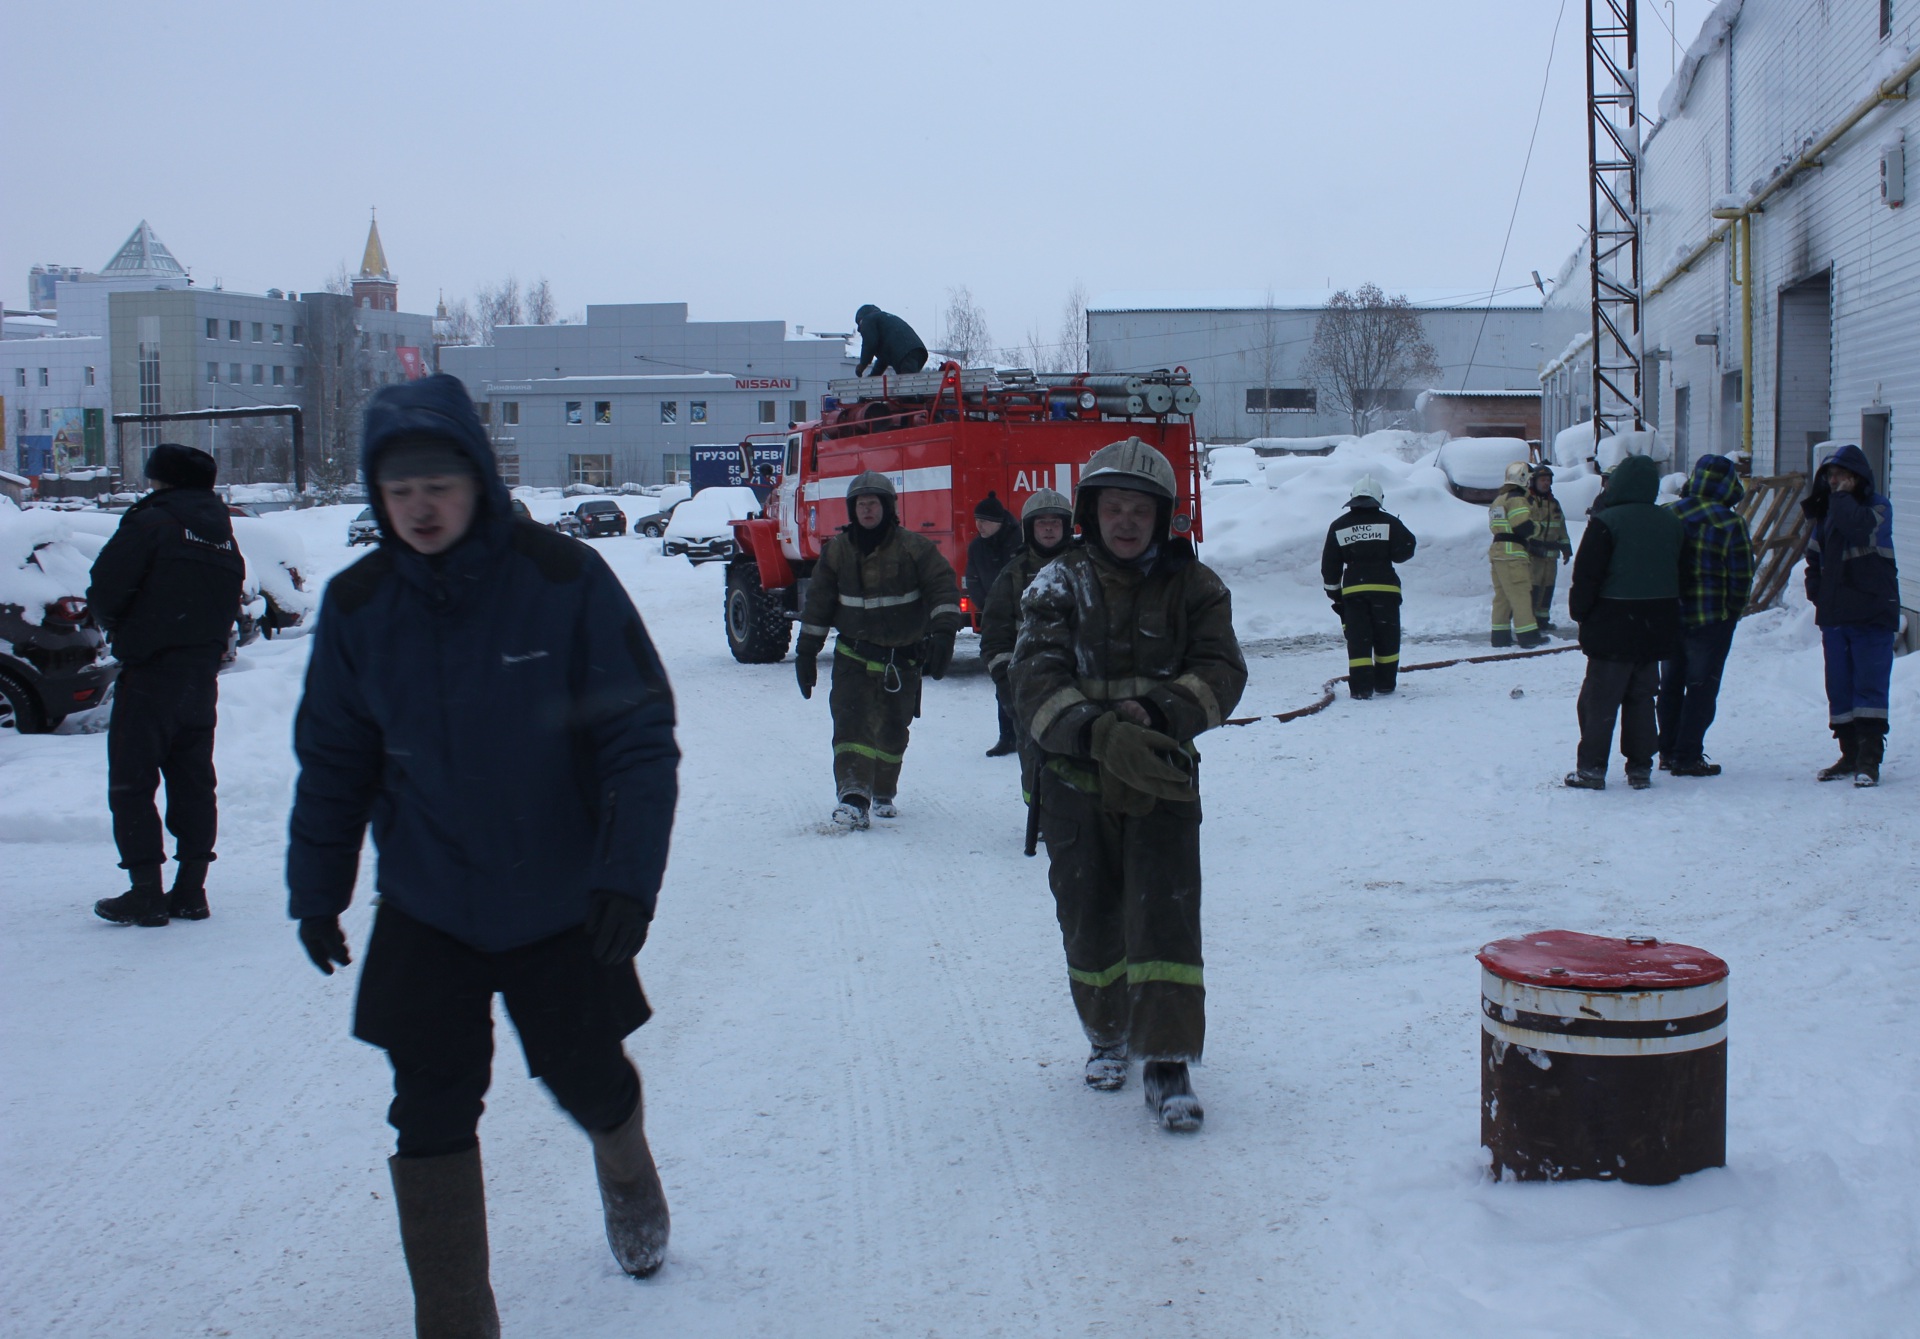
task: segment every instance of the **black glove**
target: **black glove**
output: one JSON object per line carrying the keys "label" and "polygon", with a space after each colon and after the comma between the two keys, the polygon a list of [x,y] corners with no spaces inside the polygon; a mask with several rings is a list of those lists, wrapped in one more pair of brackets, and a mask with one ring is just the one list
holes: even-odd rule
{"label": "black glove", "polygon": [[997,687],[1007,687],[1010,677],[1010,661],[1003,661],[989,669],[990,677]]}
{"label": "black glove", "polygon": [[818,678],[817,660],[812,655],[797,655],[795,662],[796,677],[800,691],[804,699],[810,699]]}
{"label": "black glove", "polygon": [[1559,548],[1560,562],[1563,566],[1571,561],[1574,555],[1574,551],[1570,543],[1563,543]]}
{"label": "black glove", "polygon": [[955,647],[955,632],[948,631],[931,633],[921,643],[920,656],[924,676],[937,681],[943,678],[951,663]]}
{"label": "black glove", "polygon": [[352,962],[346,939],[336,916],[314,916],[299,919],[298,935],[303,947],[314,964],[324,975],[332,975],[335,969],[334,964],[344,967]]}
{"label": "black glove", "polygon": [[592,954],[596,961],[606,966],[614,966],[634,958],[644,945],[648,933],[651,916],[642,904],[633,898],[609,890],[597,889],[590,894],[591,902],[584,928],[591,941]]}
{"label": "black glove", "polygon": [[1824,484],[1817,486],[1809,496],[1801,501],[1800,508],[1807,517],[1814,520],[1823,519],[1827,513],[1830,500],[1830,491]]}
{"label": "black glove", "polygon": [[1344,622],[1344,601],[1340,599],[1333,599],[1331,602],[1331,607],[1337,618]]}

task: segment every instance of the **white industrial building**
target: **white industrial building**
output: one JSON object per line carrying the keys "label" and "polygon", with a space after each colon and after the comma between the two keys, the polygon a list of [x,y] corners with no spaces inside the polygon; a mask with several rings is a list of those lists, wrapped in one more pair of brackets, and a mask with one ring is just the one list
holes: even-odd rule
{"label": "white industrial building", "polygon": [[[1352,432],[1351,418],[1332,407],[1303,366],[1331,289],[1304,292],[1199,294],[1107,294],[1087,306],[1089,369],[1096,373],[1186,368],[1202,395],[1195,431],[1210,443],[1232,443],[1260,437],[1311,437]],[[1495,297],[1413,289],[1401,293],[1417,311],[1441,369],[1431,383],[1376,388],[1382,412],[1373,426],[1415,426],[1414,406],[1422,390],[1538,393],[1541,311],[1539,294],[1532,286]]]}
{"label": "white industrial building", "polygon": [[[1702,454],[1741,449],[1750,412],[1753,471],[1765,475],[1807,471],[1817,442],[1854,440],[1866,451],[1892,501],[1910,628],[1920,607],[1920,482],[1906,445],[1920,428],[1920,199],[1909,202],[1908,155],[1920,146],[1920,112],[1910,96],[1920,38],[1920,8],[1888,1],[1836,4],[1818,0],[1723,0],[1710,17],[1661,102],[1642,157],[1645,416],[1670,441],[1681,469]],[[1548,306],[1546,342],[1553,346],[1541,372],[1548,432],[1591,416],[1585,252],[1570,261]],[[1738,253],[1744,233],[1751,235],[1751,256]]]}

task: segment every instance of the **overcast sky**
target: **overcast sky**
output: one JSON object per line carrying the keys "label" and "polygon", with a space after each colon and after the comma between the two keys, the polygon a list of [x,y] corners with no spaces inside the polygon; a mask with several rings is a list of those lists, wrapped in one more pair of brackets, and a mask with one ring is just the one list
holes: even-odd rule
{"label": "overcast sky", "polygon": [[[587,3],[102,3],[8,0],[0,17],[0,48],[11,53],[0,168],[8,203],[0,230],[0,294],[18,308],[34,262],[102,266],[143,216],[199,282],[252,291],[319,288],[342,260],[357,267],[373,205],[405,309],[422,312],[508,274],[551,280],[563,315],[605,302],[687,301],[694,319],[774,319],[844,331],[862,301],[899,311],[934,342],[948,289],[969,285],[1001,345],[1054,337],[1066,292],[1346,287],[1361,284],[1485,293],[1493,281],[1546,71],[1560,0],[1353,0],[1341,4],[1028,0],[1027,4]],[[1537,142],[1501,285],[1558,269],[1586,216],[1582,0],[1566,0]],[[1670,21],[1684,50],[1711,5],[1702,0],[1648,1],[1640,12],[1649,109],[1673,66]]]}

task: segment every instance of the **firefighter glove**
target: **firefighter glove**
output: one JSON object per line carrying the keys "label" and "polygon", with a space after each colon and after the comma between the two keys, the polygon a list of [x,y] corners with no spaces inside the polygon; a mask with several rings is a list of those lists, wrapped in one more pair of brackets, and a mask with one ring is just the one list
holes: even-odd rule
{"label": "firefighter glove", "polygon": [[812,655],[802,654],[796,656],[795,666],[796,678],[803,698],[810,700],[818,677],[817,659]]}
{"label": "firefighter glove", "polygon": [[351,956],[337,916],[313,916],[300,919],[298,929],[299,939],[316,968],[326,975],[332,975],[336,964],[343,967],[351,963]]}
{"label": "firefighter glove", "polygon": [[1344,622],[1344,600],[1337,598],[1331,599],[1331,607],[1336,616]]}
{"label": "firefighter glove", "polygon": [[1191,760],[1172,737],[1127,721],[1110,711],[1092,723],[1092,756],[1100,763],[1104,782],[1109,775],[1126,787],[1158,799],[1189,802],[1197,797]]}
{"label": "firefighter glove", "polygon": [[1570,543],[1562,543],[1559,550],[1560,556],[1560,561],[1562,565],[1569,563],[1573,557],[1573,549]]}
{"label": "firefighter glove", "polygon": [[920,656],[923,673],[930,679],[939,680],[944,677],[951,663],[955,647],[955,633],[951,631],[930,633],[921,643]]}
{"label": "firefighter glove", "polygon": [[620,893],[599,888],[590,894],[591,900],[584,928],[589,937],[594,960],[605,966],[616,966],[633,958],[646,942],[651,915],[639,901]]}

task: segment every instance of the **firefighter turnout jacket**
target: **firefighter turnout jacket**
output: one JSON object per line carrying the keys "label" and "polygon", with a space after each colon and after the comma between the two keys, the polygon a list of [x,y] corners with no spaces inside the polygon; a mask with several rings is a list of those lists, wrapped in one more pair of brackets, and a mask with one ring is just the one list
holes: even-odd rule
{"label": "firefighter turnout jacket", "polygon": [[1321,566],[1324,586],[1329,598],[1338,604],[1348,595],[1366,593],[1390,593],[1398,596],[1402,590],[1393,564],[1410,561],[1416,550],[1416,537],[1400,519],[1383,510],[1369,499],[1360,499],[1330,525],[1323,547]]}
{"label": "firefighter turnout jacket", "polygon": [[1508,483],[1499,490],[1488,509],[1489,527],[1493,536],[1488,556],[1495,560],[1517,559],[1526,560],[1530,557],[1527,541],[1532,538],[1537,527],[1531,509],[1525,481],[1519,484]]}
{"label": "firefighter turnout jacket", "polygon": [[811,576],[799,634],[803,643],[811,640],[817,650],[832,629],[838,628],[841,644],[856,653],[914,648],[930,633],[956,633],[962,622],[955,571],[931,541],[889,522],[887,535],[865,555],[846,529],[829,541]]}

